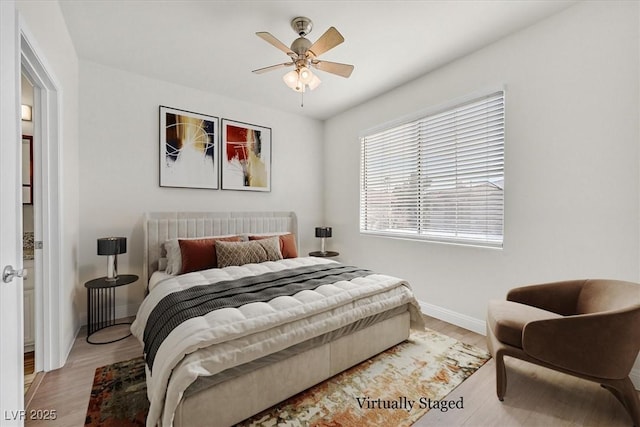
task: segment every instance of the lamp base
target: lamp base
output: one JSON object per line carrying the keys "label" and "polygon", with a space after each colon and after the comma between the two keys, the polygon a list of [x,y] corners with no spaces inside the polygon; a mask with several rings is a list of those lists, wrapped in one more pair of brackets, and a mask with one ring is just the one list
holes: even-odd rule
{"label": "lamp base", "polygon": [[113,280],[113,282],[117,281],[118,277],[117,272],[117,255],[109,255],[107,259],[107,273],[106,280],[112,282]]}

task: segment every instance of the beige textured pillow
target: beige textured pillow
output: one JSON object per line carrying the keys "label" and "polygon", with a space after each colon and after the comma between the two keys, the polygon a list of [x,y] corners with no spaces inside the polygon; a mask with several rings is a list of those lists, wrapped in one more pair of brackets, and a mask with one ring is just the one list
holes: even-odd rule
{"label": "beige textured pillow", "polygon": [[215,244],[217,260],[217,264],[219,268],[230,266],[238,266],[251,263],[258,263],[268,261],[274,261],[282,259],[278,236],[272,238],[243,242],[232,242],[216,241]]}
{"label": "beige textured pillow", "polygon": [[[283,258],[294,258],[298,257],[298,252],[297,252],[295,236],[290,233],[285,234],[279,234],[275,235],[279,238],[280,248]],[[274,237],[274,235],[266,236],[258,235],[249,235],[248,238],[250,240],[259,240],[267,238]]]}

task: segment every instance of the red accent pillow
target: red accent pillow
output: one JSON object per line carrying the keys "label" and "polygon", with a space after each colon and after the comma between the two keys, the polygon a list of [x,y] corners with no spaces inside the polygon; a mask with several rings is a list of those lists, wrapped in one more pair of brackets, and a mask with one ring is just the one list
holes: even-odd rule
{"label": "red accent pillow", "polygon": [[[278,235],[280,244],[280,248],[283,258],[294,258],[298,257],[298,253],[296,245],[295,236],[291,234]],[[276,236],[249,236],[249,240],[259,240],[274,237]]]}
{"label": "red accent pillow", "polygon": [[215,247],[215,241],[241,242],[240,236],[231,236],[233,237],[217,238],[218,239],[211,238],[199,239],[179,240],[182,262],[182,269],[181,273],[185,273],[213,268],[217,268],[217,261]]}

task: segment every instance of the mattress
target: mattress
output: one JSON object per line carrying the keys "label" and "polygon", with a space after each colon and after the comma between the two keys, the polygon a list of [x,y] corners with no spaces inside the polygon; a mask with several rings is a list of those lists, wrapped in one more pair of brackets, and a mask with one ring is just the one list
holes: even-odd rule
{"label": "mattress", "polygon": [[176,276],[169,274],[164,271],[155,271],[151,276],[149,280],[148,289],[149,293],[153,288],[155,288],[157,284],[163,280],[174,277]]}

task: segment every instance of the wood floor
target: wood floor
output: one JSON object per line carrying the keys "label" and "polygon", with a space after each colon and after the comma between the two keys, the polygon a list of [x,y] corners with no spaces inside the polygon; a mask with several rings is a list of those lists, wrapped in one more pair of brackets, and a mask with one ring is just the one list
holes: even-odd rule
{"label": "wood floor", "polygon": [[[500,402],[495,395],[495,368],[492,359],[453,391],[446,399],[459,400],[463,398],[464,408],[442,412],[432,409],[413,426],[608,426],[631,426],[631,421],[618,401],[607,391],[595,384],[513,359],[507,359],[508,390],[504,402]],[[47,373],[40,381],[36,381],[26,400],[28,410],[56,410],[57,417],[56,421],[41,421],[27,420],[25,426],[48,426],[79,427],[83,426],[95,369],[100,366],[140,356],[143,351],[136,339],[132,336],[118,342],[106,345],[91,345],[85,342],[85,332],[81,330],[72,349],[66,365],[61,369]],[[427,327],[486,350],[485,337],[450,324],[431,318],[427,318]],[[122,334],[124,327],[113,327],[113,335]]]}
{"label": "wood floor", "polygon": [[35,362],[34,353],[35,352],[32,351],[24,353],[24,389],[25,395],[30,387],[33,382],[36,376],[35,369]]}

